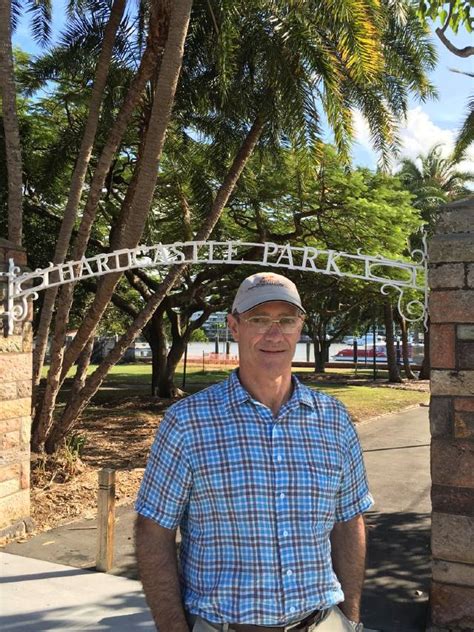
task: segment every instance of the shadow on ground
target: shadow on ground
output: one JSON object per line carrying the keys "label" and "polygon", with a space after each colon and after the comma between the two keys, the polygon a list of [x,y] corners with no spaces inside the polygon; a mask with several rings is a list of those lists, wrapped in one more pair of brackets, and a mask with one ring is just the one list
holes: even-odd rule
{"label": "shadow on ground", "polygon": [[389,632],[419,632],[425,630],[428,606],[428,594],[431,574],[430,563],[430,514],[422,513],[389,513],[385,514],[373,512],[366,515],[369,537],[366,579],[362,603],[362,618],[366,627]]}
{"label": "shadow on ground", "polygon": [[[110,595],[96,602],[91,598],[90,602],[86,602],[79,606],[69,604],[65,606],[55,605],[55,600],[52,596],[43,607],[37,609],[25,607],[25,612],[2,616],[2,629],[9,632],[34,632],[54,630],[110,630],[116,632],[129,632],[133,630],[141,630],[148,632],[155,630],[150,614],[140,590],[131,593]],[[91,618],[90,611],[98,611],[96,622],[91,626],[90,622]],[[74,624],[71,612],[77,610],[77,617]],[[33,581],[42,577],[27,576],[28,581]],[[79,575],[88,571],[78,571]],[[73,573],[68,573],[69,578]]]}

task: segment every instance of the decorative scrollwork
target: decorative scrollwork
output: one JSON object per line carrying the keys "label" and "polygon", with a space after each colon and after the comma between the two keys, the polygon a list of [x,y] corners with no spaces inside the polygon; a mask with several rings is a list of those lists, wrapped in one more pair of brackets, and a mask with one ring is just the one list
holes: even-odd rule
{"label": "decorative scrollwork", "polygon": [[428,260],[427,247],[427,236],[426,232],[422,232],[421,234],[422,248],[416,248],[410,251],[411,258],[415,261],[419,258],[417,263],[420,265],[426,265]]}
{"label": "decorative scrollwork", "polygon": [[20,301],[14,304],[11,310],[11,315],[12,319],[16,322],[20,322],[25,319],[28,311],[28,301],[26,297],[21,297]]}
{"label": "decorative scrollwork", "polygon": [[398,286],[388,283],[381,286],[381,293],[384,295],[388,295],[390,290],[394,290],[398,291],[397,308],[403,319],[410,323],[423,322],[426,329],[426,303],[418,299],[410,299],[404,306],[403,299],[405,289]]}

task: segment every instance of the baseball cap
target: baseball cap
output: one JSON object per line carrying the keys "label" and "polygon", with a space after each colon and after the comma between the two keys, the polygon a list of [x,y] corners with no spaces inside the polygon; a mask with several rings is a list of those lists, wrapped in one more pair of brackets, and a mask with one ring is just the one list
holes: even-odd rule
{"label": "baseball cap", "polygon": [[306,313],[301,303],[301,300],[295,284],[284,276],[270,272],[257,273],[246,278],[241,284],[236,294],[232,307],[232,312],[243,313],[263,303],[274,301],[280,301],[289,303],[299,308],[302,312]]}

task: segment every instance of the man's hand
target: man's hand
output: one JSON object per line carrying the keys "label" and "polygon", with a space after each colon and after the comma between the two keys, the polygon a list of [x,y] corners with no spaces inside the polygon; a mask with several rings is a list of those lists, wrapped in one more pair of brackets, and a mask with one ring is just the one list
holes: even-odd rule
{"label": "man's hand", "polygon": [[360,602],[365,572],[366,538],[365,524],[362,514],[348,521],[335,523],[331,535],[332,557],[334,570],[342,586],[345,598],[344,602],[337,605],[351,621],[360,622]]}
{"label": "man's hand", "polygon": [[138,515],[136,523],[135,535],[136,539],[136,552],[139,574],[148,604],[157,628],[160,632],[189,632],[182,603],[178,573],[175,538],[177,530],[172,530],[162,527],[153,521]]}

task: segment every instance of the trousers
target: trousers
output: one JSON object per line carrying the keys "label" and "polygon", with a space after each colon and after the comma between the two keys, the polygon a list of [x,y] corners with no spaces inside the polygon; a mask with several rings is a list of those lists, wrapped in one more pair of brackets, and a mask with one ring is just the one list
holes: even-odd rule
{"label": "trousers", "polygon": [[[335,606],[330,609],[324,619],[312,625],[308,628],[308,632],[353,632],[353,628],[349,621],[338,607],[339,606]],[[234,629],[228,624],[211,623],[200,617],[191,615],[190,619],[192,623],[191,632],[234,632]]]}

